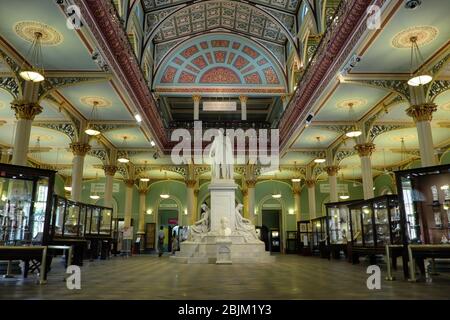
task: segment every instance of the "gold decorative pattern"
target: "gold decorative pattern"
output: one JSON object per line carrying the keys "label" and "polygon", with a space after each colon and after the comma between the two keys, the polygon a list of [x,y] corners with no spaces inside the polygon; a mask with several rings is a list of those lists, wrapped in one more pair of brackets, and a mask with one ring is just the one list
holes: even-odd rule
{"label": "gold decorative pattern", "polygon": [[416,27],[411,27],[404,30],[398,33],[393,37],[391,41],[391,45],[395,48],[404,48],[411,49],[411,37],[417,37],[417,46],[424,46],[430,43],[438,36],[439,30],[433,26],[414,26]]}
{"label": "gold decorative pattern", "polygon": [[247,103],[248,99],[248,97],[244,95],[240,95],[239,98],[241,104]]}
{"label": "gold decorative pattern", "polygon": [[246,180],[247,189],[248,188],[254,188],[256,184],[257,180],[255,179],[250,179]]}
{"label": "gold decorative pattern", "polygon": [[406,111],[407,115],[413,118],[414,122],[427,121],[431,121],[432,119],[432,113],[436,111],[438,109],[437,108],[436,104],[432,103],[425,103],[423,104],[410,106]]}
{"label": "gold decorative pattern", "polygon": [[16,119],[18,120],[22,119],[27,120],[34,120],[35,116],[39,114],[43,111],[43,109],[39,104],[35,103],[29,103],[22,100],[14,100],[11,104],[11,108],[15,113]]}
{"label": "gold decorative pattern", "polygon": [[126,179],[125,178],[124,183],[127,187],[133,187],[135,182],[134,179]]}
{"label": "gold decorative pattern", "polygon": [[97,103],[96,107],[110,107],[112,106],[112,102],[109,100],[105,98],[97,96],[85,96],[80,98],[80,102],[86,105],[91,107],[95,104],[93,103]]}
{"label": "gold decorative pattern", "polygon": [[337,107],[341,109],[345,109],[348,110],[350,106],[354,109],[355,109],[366,106],[367,104],[367,100],[360,98],[351,98],[353,99],[348,99],[340,101],[337,103]]}
{"label": "gold decorative pattern", "polygon": [[48,46],[56,46],[62,43],[64,38],[62,34],[52,27],[43,23],[35,21],[21,21],[16,23],[13,27],[14,32],[21,38],[32,43],[35,39],[35,33],[39,31],[42,35],[40,41],[41,45]]}
{"label": "gold decorative pattern", "polygon": [[195,103],[199,103],[201,99],[201,96],[199,95],[193,95],[192,98],[194,102]]}
{"label": "gold decorative pattern", "polygon": [[354,148],[358,153],[360,157],[368,156],[370,157],[375,149],[375,144],[371,143],[364,143],[362,144],[358,144],[354,146]]}
{"label": "gold decorative pattern", "polygon": [[191,180],[186,180],[185,182],[187,187],[190,188],[194,188],[196,185],[197,181],[193,179]]}
{"label": "gold decorative pattern", "polygon": [[118,167],[114,165],[104,165],[103,168],[104,172],[105,170],[105,175],[112,176],[114,176],[118,169]]}
{"label": "gold decorative pattern", "polygon": [[315,186],[316,182],[314,179],[309,179],[305,180],[305,182],[308,188],[311,188]]}
{"label": "gold decorative pattern", "polygon": [[86,143],[76,142],[70,144],[70,148],[74,155],[77,156],[84,156],[90,151],[91,147],[90,145]]}
{"label": "gold decorative pattern", "polygon": [[329,177],[330,176],[335,176],[338,172],[340,168],[338,167],[340,166],[327,166],[325,169]]}

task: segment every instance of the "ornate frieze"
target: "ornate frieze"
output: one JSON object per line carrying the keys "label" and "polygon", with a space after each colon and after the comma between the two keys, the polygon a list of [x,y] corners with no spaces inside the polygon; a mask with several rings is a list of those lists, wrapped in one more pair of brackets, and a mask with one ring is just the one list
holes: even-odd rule
{"label": "ornate frieze", "polygon": [[91,156],[95,157],[103,161],[104,163],[107,159],[107,154],[106,150],[102,149],[91,149],[93,150],[89,150],[88,154]]}
{"label": "ornate frieze", "polygon": [[19,86],[15,78],[11,77],[0,77],[0,88],[2,88],[4,89],[13,95],[13,97],[18,98],[19,94]]}
{"label": "ornate frieze", "polygon": [[370,141],[374,141],[375,138],[380,135],[387,132],[405,127],[406,126],[398,125],[381,124],[379,125],[374,125],[371,129],[369,135]]}
{"label": "ornate frieze", "polygon": [[356,151],[354,150],[340,150],[336,152],[335,158],[338,163],[340,162],[345,158],[352,156],[356,154]]}
{"label": "ornate frieze", "polygon": [[450,81],[446,80],[434,80],[429,87],[428,94],[428,99],[429,101],[433,101],[438,95],[444,92],[449,89],[450,89]]}
{"label": "ornate frieze", "polygon": [[72,141],[76,141],[76,130],[74,126],[70,123],[62,123],[42,122],[35,122],[34,121],[33,126],[35,126],[52,129],[63,133],[67,135]]}

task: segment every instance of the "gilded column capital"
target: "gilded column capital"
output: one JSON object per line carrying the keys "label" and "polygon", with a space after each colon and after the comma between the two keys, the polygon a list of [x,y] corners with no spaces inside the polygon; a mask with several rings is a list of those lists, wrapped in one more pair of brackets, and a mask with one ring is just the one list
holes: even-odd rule
{"label": "gilded column capital", "polygon": [[84,156],[91,150],[91,146],[89,144],[85,143],[77,142],[75,142],[70,144],[70,148],[72,152],[75,156]]}
{"label": "gilded column capital", "polygon": [[299,195],[301,194],[301,190],[299,186],[294,186],[293,189],[293,194],[295,195]]}
{"label": "gilded column capital", "polygon": [[133,179],[125,179],[124,182],[127,187],[133,187],[135,182],[135,180]]}
{"label": "gilded column capital", "polygon": [[[147,187],[139,187],[138,191],[140,195],[146,195],[149,190],[149,187],[145,186]],[[134,185],[134,180],[133,183]]]}
{"label": "gilded column capital", "polygon": [[314,187],[316,183],[315,179],[309,179],[305,180],[305,182],[308,188],[310,188]]}
{"label": "gilded column capital", "polygon": [[281,95],[281,99],[283,103],[288,102],[286,101],[290,101],[289,100],[292,95],[293,94],[288,93],[286,94]]}
{"label": "gilded column capital", "polygon": [[195,103],[199,103],[201,99],[201,96],[196,94],[195,93],[192,97],[192,98],[194,102]]}
{"label": "gilded column capital", "polygon": [[195,179],[187,179],[189,180],[185,180],[186,186],[189,188],[194,188],[196,186],[197,182]]}
{"label": "gilded column capital", "polygon": [[257,180],[255,179],[248,179],[247,181],[246,179],[246,184],[247,188],[255,188],[255,187]]}
{"label": "gilded column capital", "polygon": [[248,97],[244,95],[240,95],[239,98],[241,104],[247,103],[248,99]]}
{"label": "gilded column capital", "polygon": [[330,176],[335,176],[338,172],[340,168],[338,167],[340,166],[336,166],[332,165],[334,166],[327,166],[325,169],[329,177]]}
{"label": "gilded column capital", "polygon": [[424,104],[414,105],[410,106],[406,111],[407,115],[413,118],[414,122],[427,121],[431,121],[432,119],[432,115],[437,109],[437,108],[436,104],[432,103],[422,103]]}
{"label": "gilded column capital", "polygon": [[362,144],[358,144],[354,146],[354,148],[358,153],[360,157],[368,156],[369,158],[372,154],[372,153],[375,149],[375,144],[371,143],[364,143]]}
{"label": "gilded column capital", "polygon": [[105,175],[110,176],[114,176],[118,169],[119,168],[115,165],[105,165],[104,164],[103,169],[105,173]]}
{"label": "gilded column capital", "polygon": [[26,120],[34,120],[35,116],[39,114],[43,111],[43,109],[39,104],[26,102],[22,100],[14,100],[11,104],[11,109],[15,112],[15,116],[17,120],[23,119]]}

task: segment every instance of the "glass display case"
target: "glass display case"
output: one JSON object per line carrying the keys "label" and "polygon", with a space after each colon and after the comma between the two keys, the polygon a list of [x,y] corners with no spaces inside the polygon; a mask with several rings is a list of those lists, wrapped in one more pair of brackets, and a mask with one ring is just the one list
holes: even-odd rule
{"label": "glass display case", "polygon": [[281,242],[280,233],[279,229],[271,229],[269,233],[270,237],[270,252],[280,252],[281,248]]}
{"label": "glass display case", "polygon": [[297,246],[299,254],[306,255],[311,255],[312,251],[311,252],[312,240],[312,226],[310,220],[302,220],[297,222]]}
{"label": "glass display case", "polygon": [[286,236],[287,236],[286,243],[286,253],[296,253],[297,251],[297,231],[287,231]]}
{"label": "glass display case", "polygon": [[437,166],[414,169],[395,172],[396,176],[400,203],[400,209],[402,214],[405,218],[405,243],[424,244],[448,244],[450,237],[450,165]]}
{"label": "glass display case", "polygon": [[46,244],[50,217],[51,213],[52,199],[55,171],[5,164],[0,164],[0,245]]}
{"label": "glass display case", "polygon": [[397,195],[386,195],[375,198],[361,201],[348,205],[350,212],[350,230],[352,246],[371,247],[375,247],[384,249],[386,244],[402,244],[401,227],[401,220]]}
{"label": "glass display case", "polygon": [[72,201],[62,197],[55,195],[54,198],[53,212],[51,217],[50,232],[51,239],[70,238],[68,239],[83,238],[93,236],[99,236],[109,238],[113,237],[113,210],[109,208]]}
{"label": "glass display case", "polygon": [[347,243],[348,239],[350,235],[350,214],[349,205],[357,203],[363,200],[360,199],[358,200],[345,201],[339,202],[329,203],[325,204],[326,208],[326,212],[328,219],[328,235],[330,244],[340,244]]}
{"label": "glass display case", "polygon": [[326,256],[325,248],[328,244],[327,215],[322,217],[318,217],[311,220],[312,232],[312,254],[320,254],[321,258]]}

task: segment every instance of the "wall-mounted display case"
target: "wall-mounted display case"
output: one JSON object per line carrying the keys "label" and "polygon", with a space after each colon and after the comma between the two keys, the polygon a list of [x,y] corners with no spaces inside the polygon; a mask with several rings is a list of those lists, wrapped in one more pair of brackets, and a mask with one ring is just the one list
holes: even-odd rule
{"label": "wall-mounted display case", "polygon": [[420,244],[449,244],[450,238],[450,165],[443,165],[400,171],[395,172],[400,202],[400,209],[406,220],[405,229],[405,243]]}
{"label": "wall-mounted display case", "polygon": [[350,214],[349,205],[351,205],[363,201],[360,199],[356,200],[344,201],[339,202],[329,203],[325,204],[326,208],[326,212],[328,225],[328,241],[330,248],[331,255],[335,258],[340,258],[342,251],[346,256],[347,252],[347,244],[349,240],[350,236]]}
{"label": "wall-mounted display case", "polygon": [[311,221],[309,220],[302,220],[297,222],[297,246],[299,254],[304,255],[311,255],[312,253],[311,246],[312,248],[312,228]]}
{"label": "wall-mounted display case", "polygon": [[54,184],[55,171],[5,164],[0,164],[0,245],[47,244],[48,238],[48,229],[51,212],[53,188]]}

